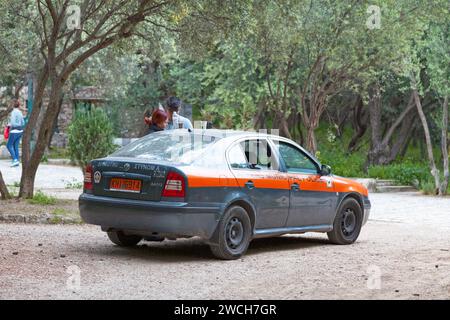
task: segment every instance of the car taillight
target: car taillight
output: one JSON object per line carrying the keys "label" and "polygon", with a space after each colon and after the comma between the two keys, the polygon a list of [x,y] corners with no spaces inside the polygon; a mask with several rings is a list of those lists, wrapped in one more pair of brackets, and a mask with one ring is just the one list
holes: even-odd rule
{"label": "car taillight", "polygon": [[165,185],[162,193],[162,197],[185,197],[185,182],[184,178],[181,174],[174,172],[170,171],[167,176]]}
{"label": "car taillight", "polygon": [[93,179],[93,169],[91,164],[88,164],[86,167],[84,177],[84,190],[92,190],[93,188],[92,177]]}

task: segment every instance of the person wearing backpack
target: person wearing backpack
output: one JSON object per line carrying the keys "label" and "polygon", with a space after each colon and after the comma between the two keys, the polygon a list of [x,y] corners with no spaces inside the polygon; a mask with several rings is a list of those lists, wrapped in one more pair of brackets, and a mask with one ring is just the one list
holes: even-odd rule
{"label": "person wearing backpack", "polygon": [[10,130],[7,144],[7,148],[12,158],[12,162],[11,166],[14,167],[19,166],[20,162],[19,161],[19,147],[20,141],[22,137],[24,126],[25,124],[24,117],[20,109],[20,104],[19,100],[14,100],[14,107],[11,113],[9,127],[10,125]]}

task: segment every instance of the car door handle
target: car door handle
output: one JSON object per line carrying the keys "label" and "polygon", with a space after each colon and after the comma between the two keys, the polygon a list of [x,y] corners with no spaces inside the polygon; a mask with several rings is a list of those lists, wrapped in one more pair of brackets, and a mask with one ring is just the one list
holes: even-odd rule
{"label": "car door handle", "polygon": [[294,191],[299,191],[300,189],[300,187],[298,183],[295,183],[291,184],[291,189]]}
{"label": "car door handle", "polygon": [[245,185],[248,189],[252,189],[256,187],[255,186],[253,182],[254,181],[247,181],[245,184]]}

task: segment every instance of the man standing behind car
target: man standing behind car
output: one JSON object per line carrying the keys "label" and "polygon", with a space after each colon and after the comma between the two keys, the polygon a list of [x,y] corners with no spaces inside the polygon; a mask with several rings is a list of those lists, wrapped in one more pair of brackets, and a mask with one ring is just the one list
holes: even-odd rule
{"label": "man standing behind car", "polygon": [[176,97],[172,96],[167,99],[166,106],[167,111],[168,115],[168,124],[166,128],[166,130],[178,129],[179,128],[190,129],[192,130],[193,128],[192,124],[190,120],[178,114],[181,108],[181,100]]}

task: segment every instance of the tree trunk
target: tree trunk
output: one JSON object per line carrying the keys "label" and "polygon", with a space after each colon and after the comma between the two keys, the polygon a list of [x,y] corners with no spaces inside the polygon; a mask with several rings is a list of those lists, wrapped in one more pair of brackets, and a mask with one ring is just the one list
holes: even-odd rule
{"label": "tree trunk", "polygon": [[35,130],[40,113],[46,85],[48,78],[48,68],[46,63],[43,69],[42,69],[38,78],[33,101],[33,108],[24,131],[22,141],[22,159],[23,167],[27,167],[27,165],[31,156],[31,140],[34,134],[34,130]]}
{"label": "tree trunk", "polygon": [[388,159],[390,151],[388,145],[382,141],[382,109],[381,94],[381,90],[378,84],[372,85],[369,89],[369,116],[371,128],[371,149],[368,154],[368,165],[383,165],[388,163]]}
{"label": "tree trunk", "polygon": [[440,186],[439,195],[443,195],[447,194],[447,190],[449,182],[449,158],[447,142],[448,129],[449,119],[448,100],[448,96],[446,96],[443,103],[442,127],[441,138],[441,145],[443,161],[443,167],[444,175],[442,184]]}
{"label": "tree trunk", "polygon": [[397,158],[397,156],[405,152],[409,143],[411,139],[411,135],[414,129],[415,125],[414,118],[415,113],[409,113],[405,118],[400,129],[397,137],[391,148],[389,159],[389,163],[393,161]]}
{"label": "tree trunk", "polygon": [[348,104],[343,108],[343,110],[340,110],[341,108],[338,107],[336,118],[337,121],[335,123],[331,123],[336,129],[336,137],[339,139],[343,138],[342,137],[345,125],[347,122],[348,117],[351,111],[355,109],[357,101],[353,106]]}
{"label": "tree trunk", "polygon": [[279,133],[282,136],[287,138],[292,139],[292,137],[289,130],[289,125],[286,118],[285,119],[284,113],[280,112],[277,112],[277,118]]}
{"label": "tree trunk", "polygon": [[256,131],[263,129],[266,127],[266,118],[267,106],[266,101],[265,99],[261,99],[257,104],[257,112],[253,120],[253,126]]}
{"label": "tree trunk", "polygon": [[[413,95],[411,92],[410,98],[406,107],[400,114],[395,121],[390,124],[385,124],[382,130],[382,115],[381,94],[378,86],[374,86],[369,91],[369,110],[370,122],[372,130],[371,150],[369,151],[368,162],[371,165],[385,165],[394,161],[404,144],[410,140],[406,138],[412,124],[413,117],[411,114],[415,107]],[[394,135],[394,133],[401,124],[402,126],[393,147],[391,148],[391,141]]]}
{"label": "tree trunk", "polygon": [[12,198],[5,183],[2,174],[0,170],[0,191],[1,199],[4,200]]}
{"label": "tree trunk", "polygon": [[362,97],[358,94],[353,112],[353,128],[356,130],[352,137],[347,148],[350,153],[356,149],[358,143],[364,135],[366,131],[368,126],[366,113],[363,108],[363,102]]}
{"label": "tree trunk", "polygon": [[423,128],[425,137],[427,152],[432,176],[434,177],[435,183],[436,194],[439,194],[440,188],[440,181],[439,172],[436,165],[433,153],[431,137],[426,117],[423,110],[418,92],[415,87],[413,90],[414,99],[418,112]]}
{"label": "tree trunk", "polygon": [[326,101],[326,97],[322,96],[320,99],[316,99],[314,103],[308,102],[310,111],[309,114],[307,112],[303,111],[302,117],[302,121],[306,130],[306,148],[311,154],[315,155],[318,149],[317,146],[317,141],[315,135],[315,131],[319,125],[320,118],[325,107]]}
{"label": "tree trunk", "polygon": [[22,175],[21,179],[19,197],[28,198],[33,197],[35,176],[40,162],[51,137],[53,124],[59,113],[59,104],[62,94],[62,82],[57,78],[53,76],[49,100],[46,110],[45,109],[43,119],[40,126],[38,135],[34,149],[27,163],[23,167]]}
{"label": "tree trunk", "polygon": [[313,126],[307,126],[306,129],[307,133],[306,134],[306,148],[314,157],[317,151],[317,143],[315,135],[315,129],[317,129]]}
{"label": "tree trunk", "polygon": [[299,119],[297,123],[297,128],[299,135],[298,141],[300,145],[303,145],[305,141],[304,142],[303,129],[301,123],[302,123],[301,118],[301,116],[299,116]]}
{"label": "tree trunk", "polygon": [[52,125],[50,135],[48,142],[47,148],[50,149],[51,147],[51,145],[54,134],[56,131],[58,127],[58,117],[63,103],[64,97],[62,94],[60,101],[58,103],[58,108],[57,112],[58,116],[56,116]]}

